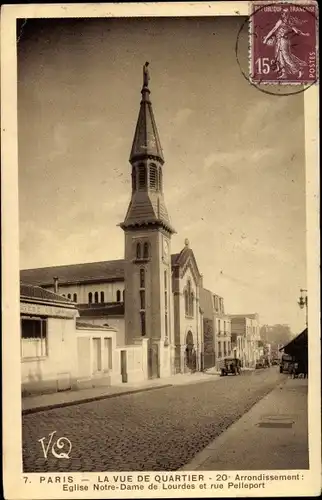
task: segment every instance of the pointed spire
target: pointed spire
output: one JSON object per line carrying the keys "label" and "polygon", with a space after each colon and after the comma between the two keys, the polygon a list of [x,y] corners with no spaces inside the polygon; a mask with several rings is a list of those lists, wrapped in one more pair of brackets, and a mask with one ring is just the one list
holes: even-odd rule
{"label": "pointed spire", "polygon": [[164,159],[161,145],[154,117],[152,106],[150,99],[150,91],[149,86],[150,76],[148,68],[149,64],[147,61],[143,67],[143,84],[141,92],[142,96],[139,113],[130,157],[131,164],[135,160],[149,157],[153,157],[157,159],[162,163],[164,163]]}

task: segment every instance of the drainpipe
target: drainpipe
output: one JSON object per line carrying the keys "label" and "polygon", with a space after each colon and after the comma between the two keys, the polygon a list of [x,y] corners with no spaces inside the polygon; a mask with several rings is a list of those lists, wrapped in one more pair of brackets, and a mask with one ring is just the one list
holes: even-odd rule
{"label": "drainpipe", "polygon": [[53,278],[54,282],[54,291],[57,295],[59,291],[59,286],[58,281],[59,283],[59,278],[57,277],[55,277]]}

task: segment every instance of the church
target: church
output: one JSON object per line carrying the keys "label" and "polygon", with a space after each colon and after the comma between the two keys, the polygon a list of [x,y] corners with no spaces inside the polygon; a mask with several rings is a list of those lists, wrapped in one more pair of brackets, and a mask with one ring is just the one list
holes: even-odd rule
{"label": "church", "polygon": [[76,305],[81,323],[113,328],[116,332],[116,345],[123,348],[120,363],[122,374],[125,382],[130,361],[128,346],[142,346],[142,378],[165,377],[179,373],[204,369],[205,350],[215,360],[215,332],[207,336],[206,350],[204,343],[204,313],[201,301],[202,277],[193,252],[186,238],[181,253],[171,254],[171,237],[175,233],[166,206],[163,185],[165,161],[151,103],[148,62],[143,68],[143,80],[140,107],[129,160],[131,167],[131,189],[129,204],[124,219],[119,225],[124,233],[124,259],[117,260],[23,270],[20,275],[21,283],[37,286],[64,297]]}

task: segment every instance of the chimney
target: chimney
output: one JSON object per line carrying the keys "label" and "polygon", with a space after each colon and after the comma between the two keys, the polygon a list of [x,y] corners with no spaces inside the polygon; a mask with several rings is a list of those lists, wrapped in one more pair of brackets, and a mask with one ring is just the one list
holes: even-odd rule
{"label": "chimney", "polygon": [[59,288],[59,283],[58,285],[59,278],[57,277],[55,277],[53,278],[54,282],[54,292],[58,294]]}

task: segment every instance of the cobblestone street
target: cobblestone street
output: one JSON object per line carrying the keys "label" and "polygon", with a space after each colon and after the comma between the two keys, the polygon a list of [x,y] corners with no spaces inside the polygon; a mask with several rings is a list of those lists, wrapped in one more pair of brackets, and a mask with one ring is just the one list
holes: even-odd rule
{"label": "cobblestone street", "polygon": [[[177,470],[189,461],[223,431],[240,417],[280,382],[285,380],[285,376],[279,374],[277,366],[269,369],[243,373],[238,377],[231,376],[191,385],[176,386],[135,394],[31,414],[23,417],[23,459],[25,472],[111,471],[162,470]],[[60,437],[64,436],[70,440],[72,444],[70,459],[54,459],[49,447],[47,461],[39,440],[45,436],[45,448],[48,443],[48,435],[57,430],[52,445]],[[56,448],[56,453],[63,451]]]}

